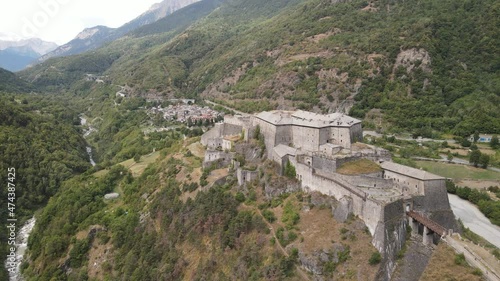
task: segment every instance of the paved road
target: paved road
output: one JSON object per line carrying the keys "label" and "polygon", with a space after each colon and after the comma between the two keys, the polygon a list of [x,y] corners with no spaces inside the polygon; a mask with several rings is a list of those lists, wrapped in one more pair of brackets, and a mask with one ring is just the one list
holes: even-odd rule
{"label": "paved road", "polygon": [[[387,134],[388,138],[390,136],[394,136],[396,139],[401,140],[409,141],[426,142],[440,142],[440,143],[445,141],[448,143],[456,143],[456,141],[452,139],[441,140],[426,138],[421,138],[421,137],[416,139],[409,137],[402,137],[390,134]],[[363,136],[370,135],[379,138],[383,137],[383,134],[378,133],[375,131],[363,131]]]}
{"label": "paved road", "polygon": [[[437,159],[422,157],[413,157],[411,158],[415,160],[428,161],[441,162],[445,163],[449,163],[450,161],[447,160],[447,155],[441,154],[441,159]],[[459,158],[453,158],[451,162],[453,164],[457,164],[461,165],[472,166],[472,164],[470,164],[468,160],[466,160]],[[487,169],[490,170],[497,172],[500,172],[500,169],[495,167],[488,166]],[[500,174],[499,177],[500,179]]]}
{"label": "paved road", "polygon": [[479,210],[476,206],[469,202],[460,198],[456,195],[448,194],[450,205],[456,217],[461,219],[464,225],[474,232],[481,236],[491,243],[500,248],[500,227],[492,224]]}

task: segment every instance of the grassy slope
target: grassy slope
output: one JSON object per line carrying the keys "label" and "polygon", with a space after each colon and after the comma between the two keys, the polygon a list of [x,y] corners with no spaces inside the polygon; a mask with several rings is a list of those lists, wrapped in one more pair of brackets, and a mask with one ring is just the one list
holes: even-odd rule
{"label": "grassy slope", "polygon": [[444,243],[440,243],[437,248],[437,249],[433,254],[428,264],[428,266],[424,272],[420,280],[424,281],[431,280],[452,280],[463,281],[482,280],[481,276],[472,275],[473,269],[466,265],[458,265],[454,262],[456,255],[454,251],[446,245]]}
{"label": "grassy slope", "polygon": [[500,173],[494,171],[455,164],[450,164],[434,162],[426,161],[417,161],[417,166],[421,167],[432,173],[445,177],[452,178],[456,180],[463,179],[492,180],[496,180],[500,178]]}

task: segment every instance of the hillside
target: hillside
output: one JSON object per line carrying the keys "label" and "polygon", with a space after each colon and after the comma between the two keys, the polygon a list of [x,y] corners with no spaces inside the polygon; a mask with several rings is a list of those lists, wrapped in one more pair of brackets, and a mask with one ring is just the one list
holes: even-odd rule
{"label": "hillside", "polygon": [[[320,112],[343,111],[364,119],[367,127],[396,131],[409,130],[428,137],[435,131],[445,131],[465,136],[475,131],[493,133],[500,133],[498,74],[498,39],[496,32],[499,5],[493,0],[471,1],[420,1],[418,5],[405,1],[328,1],[312,0],[294,6],[298,1],[275,1],[271,3],[255,1],[228,1],[212,13],[172,39],[173,33],[120,40],[92,54],[48,63],[21,75],[42,85],[53,85],[55,81],[66,81],[66,73],[57,74],[57,79],[39,77],[40,71],[50,71],[50,66],[66,69],[74,63],[81,66],[84,59],[117,57],[115,61],[90,69],[95,72],[109,74],[113,81],[133,87],[139,95],[151,92],[165,95],[194,96],[216,100],[248,112],[274,108],[301,108]],[[150,31],[136,32],[147,34],[159,29],[152,27]]]}
{"label": "hillside", "polygon": [[[316,194],[310,195],[297,192],[268,197],[266,185],[295,185],[288,180],[277,176],[269,162],[261,168],[269,179],[238,188],[232,175],[218,184],[212,185],[216,172],[207,170],[209,185],[202,188],[199,173],[201,162],[191,145],[197,139],[189,139],[183,142],[180,135],[171,136],[177,140],[171,147],[161,151],[159,159],[139,175],[134,176],[121,165],[113,166],[106,174],[80,176],[66,182],[63,190],[50,201],[37,220],[37,226],[29,241],[31,261],[24,271],[29,280],[50,280],[55,277],[64,280],[82,279],[85,275],[89,279],[155,280],[306,280],[310,278],[303,268],[296,266],[301,264],[309,270],[327,277],[337,274],[345,276],[358,276],[370,280],[374,279],[378,266],[369,264],[369,255],[376,250],[370,243],[371,238],[362,222],[354,218],[344,223],[337,222],[331,216],[332,199]],[[116,200],[104,200],[103,196],[112,191],[121,193]],[[64,207],[68,212],[57,212]]]}
{"label": "hillside", "polygon": [[[73,125],[73,120],[78,117],[66,103],[59,98],[51,100],[50,99],[18,94],[10,95],[0,93],[0,169],[5,172],[0,174],[0,179],[5,183],[13,183],[16,188],[14,201],[8,201],[15,204],[13,210],[9,204],[9,211],[14,213],[19,226],[37,210],[45,205],[51,196],[55,195],[64,181],[89,169],[88,156],[85,150],[85,142],[80,133]],[[0,226],[5,229],[7,222],[7,215],[8,211],[6,201],[4,207],[0,212],[0,217],[4,218]],[[2,188],[0,194],[7,199],[7,192],[11,192],[12,185],[9,184],[8,188]],[[5,266],[0,268],[0,280],[7,280]],[[7,233],[3,231],[0,235],[0,241],[7,241]],[[5,257],[7,253],[7,247],[0,247],[0,254]],[[12,167],[15,169],[13,181],[8,181],[12,176],[5,171],[11,171]]]}
{"label": "hillside", "polygon": [[27,92],[32,90],[33,88],[30,84],[25,81],[20,79],[13,73],[9,71],[2,68],[0,68],[0,92],[8,92],[12,93]]}
{"label": "hillside", "polygon": [[[299,191],[298,184],[294,179],[278,175],[276,166],[262,158],[262,138],[246,143],[252,161],[238,154],[249,170],[259,173],[259,179],[239,187],[232,170],[203,167],[204,147],[198,143],[200,136],[215,120],[179,123],[177,114],[169,120],[151,108],[167,108],[177,103],[170,98],[195,98],[197,106],[206,107],[205,99],[246,112],[255,112],[272,109],[303,109],[322,113],[340,111],[363,119],[363,128],[430,136],[446,133],[467,136],[475,131],[483,133],[500,133],[499,43],[498,32],[500,5],[492,0],[399,1],[395,0],[203,0],[180,9],[154,22],[129,29],[124,36],[80,54],[49,59],[16,75],[0,68],[0,90],[10,94],[0,94],[0,167],[19,166],[20,178],[19,212],[25,219],[38,210],[36,226],[29,240],[28,261],[22,265],[26,280],[303,280],[311,279],[376,280],[382,258],[370,241],[371,237],[364,223],[352,215],[343,224],[332,217],[332,209],[339,203],[331,198]],[[440,144],[404,143],[384,137],[384,143],[377,143],[410,162],[410,156],[439,157]],[[338,168],[346,176],[381,171],[374,162],[359,161]],[[458,278],[460,274],[472,274],[473,270],[464,266],[441,274],[433,265],[424,276]],[[90,167],[86,146],[91,147],[96,166]],[[447,250],[432,258],[438,261],[454,255]],[[90,38],[102,31],[105,39],[110,30],[102,26]],[[108,193],[119,193],[118,199],[103,199]],[[88,120],[86,125],[80,125],[79,116]],[[230,112],[220,106],[213,106],[217,111]]]}

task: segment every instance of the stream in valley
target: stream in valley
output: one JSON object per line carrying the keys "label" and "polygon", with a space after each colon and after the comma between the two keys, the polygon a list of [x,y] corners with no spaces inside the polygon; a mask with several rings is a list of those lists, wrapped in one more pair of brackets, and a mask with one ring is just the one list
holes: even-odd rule
{"label": "stream in valley", "polygon": [[[24,259],[24,255],[26,251],[29,237],[36,223],[36,219],[33,217],[24,224],[19,231],[17,235],[15,244],[16,250],[16,266],[13,271],[10,275],[9,281],[24,281],[24,279],[20,273],[20,268],[22,263]],[[10,265],[9,267],[6,260],[5,266],[9,271]]]}
{"label": "stream in valley", "polygon": [[[92,149],[89,145],[88,147],[87,145],[86,150],[89,157],[89,162],[90,162],[92,166],[96,166],[96,164],[93,158],[92,153]],[[85,138],[89,136],[91,132],[95,131],[95,130],[90,124],[89,126],[84,128],[84,132],[83,137]],[[82,126],[86,126],[87,124],[87,119],[82,116],[80,116],[80,122]]]}

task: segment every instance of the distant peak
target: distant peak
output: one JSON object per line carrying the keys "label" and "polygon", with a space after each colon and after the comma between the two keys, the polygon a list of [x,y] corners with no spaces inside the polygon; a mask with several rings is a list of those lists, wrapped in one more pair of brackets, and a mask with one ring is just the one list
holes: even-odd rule
{"label": "distant peak", "polygon": [[86,39],[91,37],[95,34],[104,29],[109,29],[108,27],[102,26],[94,26],[96,27],[86,28],[81,32],[77,35],[75,39],[85,40]]}

